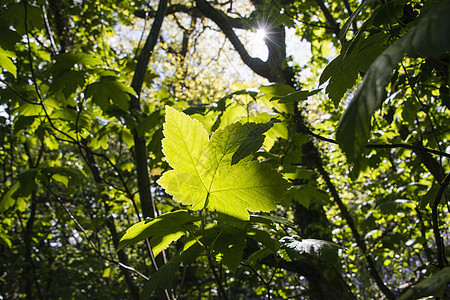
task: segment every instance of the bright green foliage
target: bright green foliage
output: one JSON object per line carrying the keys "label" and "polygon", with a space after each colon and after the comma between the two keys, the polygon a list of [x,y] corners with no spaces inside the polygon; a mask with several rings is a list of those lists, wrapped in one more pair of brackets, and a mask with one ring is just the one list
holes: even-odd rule
{"label": "bright green foliage", "polygon": [[135,244],[149,237],[151,247],[154,254],[156,256],[174,241],[175,241],[187,233],[193,231],[198,227],[194,224],[201,218],[192,216],[186,210],[180,210],[164,214],[154,219],[140,222],[130,227],[121,239],[116,251],[118,251],[125,247]]}
{"label": "bright green foliage", "polygon": [[[271,166],[248,158],[240,161],[233,165],[233,157],[245,141],[244,148],[236,160],[248,153],[247,149],[253,149],[251,140],[255,139],[254,124],[245,124],[235,123],[213,133],[210,140],[206,131],[199,122],[182,113],[167,106],[164,127],[163,151],[167,161],[173,169],[165,173],[157,182],[177,201],[187,205],[192,205],[192,210],[201,210],[205,208],[217,211],[240,219],[249,220],[248,210],[269,212],[275,208],[275,203],[280,201],[283,193],[287,189],[287,184],[280,174],[272,170]],[[260,141],[257,135],[256,139]]]}
{"label": "bright green foliage", "polygon": [[85,178],[83,174],[79,170],[65,167],[42,167],[44,168],[30,169],[25,171],[17,176],[17,181],[13,183],[0,199],[0,212],[3,212],[16,205],[19,210],[23,211],[26,204],[25,200],[27,200],[38,188],[37,183],[41,182],[48,185],[52,181],[59,182],[68,188],[68,185],[77,186],[81,184]]}
{"label": "bright green foliage", "polygon": [[[386,299],[448,296],[448,238],[450,183],[449,0],[353,0],[169,1],[160,34],[153,25],[157,8],[166,0],[94,0],[72,1],[42,0],[5,0],[0,6],[0,266],[0,298],[11,299],[147,299]],[[268,60],[252,57],[253,38],[245,34],[265,26]],[[143,242],[147,238],[156,256],[155,266]],[[142,47],[147,41],[156,40],[156,46],[147,53]],[[138,95],[129,86],[142,80],[144,84]],[[148,65],[138,65],[142,53],[151,55]]]}

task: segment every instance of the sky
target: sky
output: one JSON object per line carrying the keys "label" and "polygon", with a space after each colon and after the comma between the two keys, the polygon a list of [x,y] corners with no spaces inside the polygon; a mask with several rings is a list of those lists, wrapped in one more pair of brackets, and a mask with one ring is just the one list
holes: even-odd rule
{"label": "sky", "polygon": [[[196,67],[200,68],[209,68],[210,73],[216,74],[219,80],[230,80],[230,86],[235,82],[252,82],[256,86],[268,82],[257,75],[241,61],[239,56],[225,36],[216,29],[216,25],[212,24],[211,28],[203,31],[201,38],[197,40],[195,47],[195,52],[190,54],[192,59],[194,55],[202,55],[201,62],[204,63],[211,61],[217,56],[219,63]],[[116,50],[130,53],[132,48],[137,43],[142,36],[143,29],[144,31],[144,40],[150,30],[152,20],[148,21],[145,27],[143,20],[137,18],[132,22],[136,25],[132,28],[121,25],[116,26],[115,31],[116,34],[109,39],[110,45]],[[287,50],[287,55],[292,57],[294,62],[301,66],[306,64],[309,60],[311,56],[310,44],[306,41],[302,41],[300,37],[296,36],[294,28],[287,28],[286,33]],[[253,32],[246,30],[236,30],[236,33],[240,38],[251,56],[260,58],[265,61],[268,55],[268,51],[264,41],[264,32],[260,30]],[[163,40],[169,43],[181,44],[182,34],[181,30],[173,29],[177,27],[173,19],[169,17],[163,23],[162,32]],[[176,69],[168,69],[168,66],[163,61],[159,60],[151,66],[162,79],[173,74]],[[197,80],[201,80],[201,75]]]}

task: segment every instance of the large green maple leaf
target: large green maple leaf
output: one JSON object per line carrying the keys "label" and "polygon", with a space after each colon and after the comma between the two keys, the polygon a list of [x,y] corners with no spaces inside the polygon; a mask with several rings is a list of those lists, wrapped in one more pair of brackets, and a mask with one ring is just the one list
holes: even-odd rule
{"label": "large green maple leaf", "polygon": [[259,124],[251,123],[244,124],[236,123],[230,125],[213,133],[210,140],[208,134],[200,122],[167,106],[164,127],[163,151],[167,161],[173,169],[164,173],[158,182],[173,199],[186,205],[191,205],[193,210],[200,210],[205,209],[214,210],[244,220],[249,220],[249,211],[259,211],[268,212],[274,209],[288,186],[287,182],[268,164],[252,160],[250,154],[258,150],[263,141],[262,134],[272,127],[270,123]]}

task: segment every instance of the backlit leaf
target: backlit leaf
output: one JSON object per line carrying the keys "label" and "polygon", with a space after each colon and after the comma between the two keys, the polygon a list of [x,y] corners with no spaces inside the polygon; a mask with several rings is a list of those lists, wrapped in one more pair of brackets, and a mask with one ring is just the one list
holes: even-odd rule
{"label": "backlit leaf", "polygon": [[[14,77],[17,77],[17,69],[13,62],[11,58],[16,56],[14,52],[5,50],[1,48],[0,49],[0,67],[11,73]],[[1,72],[1,68],[0,70]]]}
{"label": "backlit leaf", "polygon": [[186,205],[191,205],[193,210],[201,210],[205,207],[240,219],[249,220],[248,210],[269,212],[275,208],[275,203],[279,202],[288,185],[281,175],[272,169],[270,165],[253,161],[248,157],[232,165],[234,155],[247,135],[241,131],[248,133],[248,125],[236,123],[228,126],[213,133],[210,141],[208,134],[199,121],[193,119],[186,115],[167,106],[164,127],[163,151],[170,166],[174,169],[164,173],[158,182],[173,199]]}
{"label": "backlit leaf", "polygon": [[55,57],[55,61],[54,65],[50,69],[50,71],[56,78],[61,75],[65,72],[72,69],[75,65],[90,66],[101,65],[101,59],[95,55],[83,53],[76,53],[72,52],[70,53],[65,53],[59,54]]}
{"label": "backlit leaf", "polygon": [[150,238],[150,243],[155,257],[171,243],[177,240],[189,231],[194,231],[197,226],[193,224],[201,219],[201,218],[192,216],[185,210],[180,210],[164,214],[154,219],[146,220],[133,225],[129,228],[121,239],[118,246],[117,251],[118,251],[130,245],[133,245],[147,238]]}
{"label": "backlit leaf", "polygon": [[1,197],[0,200],[0,212],[4,212],[11,207],[16,206],[20,210],[22,210],[26,204],[23,199],[29,197],[33,191],[37,189],[36,181],[36,177],[38,173],[38,169],[32,169],[25,171],[17,176],[17,181],[13,183]]}

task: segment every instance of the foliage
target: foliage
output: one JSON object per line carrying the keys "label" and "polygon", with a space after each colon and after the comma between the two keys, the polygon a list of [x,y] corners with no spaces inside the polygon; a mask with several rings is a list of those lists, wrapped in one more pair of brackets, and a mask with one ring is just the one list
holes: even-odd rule
{"label": "foliage", "polygon": [[[111,1],[7,0],[0,5],[0,281],[1,298],[74,299],[80,298],[185,299],[417,299],[429,296],[446,299],[449,295],[450,102],[449,55],[450,2],[445,0],[245,1]],[[267,60],[251,56],[251,33],[264,28]],[[308,44],[312,55],[304,65],[288,47],[299,40]]]}

